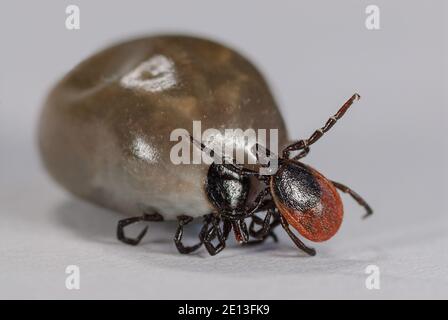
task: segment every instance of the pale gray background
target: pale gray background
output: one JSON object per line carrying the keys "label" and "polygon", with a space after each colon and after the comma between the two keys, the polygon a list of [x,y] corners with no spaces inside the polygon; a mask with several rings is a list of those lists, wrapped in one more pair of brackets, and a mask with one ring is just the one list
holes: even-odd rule
{"label": "pale gray background", "polygon": [[[0,298],[367,298],[448,298],[448,249],[446,191],[447,123],[446,113],[447,73],[446,52],[448,14],[441,1],[236,1],[0,1]],[[344,195],[346,214],[341,231],[329,242],[316,245],[319,254],[313,258],[300,256],[289,239],[254,249],[232,246],[216,257],[208,257],[203,248],[198,255],[184,256],[177,254],[171,240],[175,225],[152,225],[144,245],[133,248],[117,242],[114,233],[118,215],[76,200],[53,183],[41,168],[35,142],[36,121],[45,95],[54,82],[77,63],[100,48],[131,36],[161,32],[192,33],[223,41],[242,51],[258,65],[269,81],[289,127],[291,137],[304,138],[324,122],[356,90],[363,98],[331,133],[314,146],[306,161],[333,179],[347,183],[367,198],[375,210],[375,215],[364,222],[360,218],[364,211]],[[364,26],[366,4],[377,4],[381,10],[381,31],[368,31]],[[81,8],[81,31],[65,30],[65,7],[73,2]],[[81,267],[81,291],[65,290],[65,267],[71,263]],[[369,264],[379,265],[381,272],[381,290],[366,290],[364,269]]]}

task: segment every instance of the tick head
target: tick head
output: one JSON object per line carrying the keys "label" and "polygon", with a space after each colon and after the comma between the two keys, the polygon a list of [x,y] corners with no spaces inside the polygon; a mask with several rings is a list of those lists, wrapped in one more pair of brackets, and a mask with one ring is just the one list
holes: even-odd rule
{"label": "tick head", "polygon": [[333,184],[320,173],[305,164],[292,160],[288,160],[281,164],[276,174],[272,176],[270,184],[272,196],[279,211],[286,220],[303,236],[309,240],[319,242],[327,240],[335,234],[339,228],[342,222],[343,212],[343,208],[341,199]]}

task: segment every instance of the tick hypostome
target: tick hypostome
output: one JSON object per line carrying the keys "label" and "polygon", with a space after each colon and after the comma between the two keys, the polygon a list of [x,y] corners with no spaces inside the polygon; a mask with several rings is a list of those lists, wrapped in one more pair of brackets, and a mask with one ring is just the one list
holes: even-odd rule
{"label": "tick hypostome", "polygon": [[[43,162],[54,179],[72,193],[91,202],[129,215],[118,224],[117,237],[124,242],[137,245],[145,233],[146,229],[136,238],[128,238],[123,229],[133,222],[147,221],[178,220],[178,228],[175,235],[175,244],[181,253],[191,253],[203,244],[212,256],[222,250],[231,230],[239,242],[244,244],[261,243],[269,237],[277,239],[272,229],[281,224],[295,244],[308,253],[313,255],[315,250],[308,247],[290,230],[291,226],[310,241],[323,241],[334,235],[342,221],[342,204],[335,187],[351,195],[371,214],[371,209],[358,195],[344,185],[328,180],[315,170],[298,161],[308,153],[312,145],[339,120],[358,95],[354,94],[328,122],[308,138],[288,145],[287,134],[284,122],[265,81],[257,69],[241,55],[222,45],[207,40],[183,36],[156,36],[129,41],[106,49],[85,60],[66,75],[51,92],[45,104],[39,127],[39,143]],[[219,164],[177,165],[170,160],[170,150],[177,141],[170,141],[170,133],[177,128],[190,128],[193,121],[200,121],[203,131],[209,128],[272,129],[278,129],[278,145],[285,147],[278,160],[279,169],[273,177],[260,175],[256,165],[245,167],[230,163]],[[186,247],[182,241],[184,226],[197,217],[203,217],[203,225],[195,245]],[[260,147],[269,145],[269,138],[258,140]],[[208,148],[200,143],[195,144],[203,149]]]}

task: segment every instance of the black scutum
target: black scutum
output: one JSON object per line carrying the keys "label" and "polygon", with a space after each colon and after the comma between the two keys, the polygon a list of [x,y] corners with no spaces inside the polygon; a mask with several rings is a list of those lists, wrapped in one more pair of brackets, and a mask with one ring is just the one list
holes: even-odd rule
{"label": "black scutum", "polygon": [[320,201],[321,195],[321,190],[318,183],[308,168],[299,163],[293,162],[288,162],[281,167],[274,178],[274,189],[277,196],[286,206],[303,212],[312,208]]}
{"label": "black scutum", "polygon": [[244,206],[248,195],[249,187],[249,179],[246,177],[242,177],[235,173],[218,164],[213,163],[210,167],[208,173],[206,186],[205,188],[207,195],[212,203],[221,211],[229,213]]}

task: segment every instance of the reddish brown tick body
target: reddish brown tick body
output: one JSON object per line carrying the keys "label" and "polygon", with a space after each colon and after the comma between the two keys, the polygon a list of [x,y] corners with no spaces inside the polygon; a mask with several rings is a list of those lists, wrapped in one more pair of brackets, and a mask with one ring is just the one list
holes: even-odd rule
{"label": "reddish brown tick body", "polygon": [[[340,197],[334,185],[321,174],[313,169],[300,163],[290,161],[287,167],[299,167],[303,171],[310,173],[309,177],[302,175],[301,179],[311,180],[311,182],[306,190],[306,186],[300,190],[297,181],[289,181],[286,176],[285,171],[288,169],[282,168],[270,179],[270,188],[276,206],[282,215],[287,221],[293,227],[303,236],[307,239],[316,242],[321,242],[330,239],[338,230],[342,222],[343,216],[343,205]],[[291,187],[290,194],[283,194],[282,198],[279,197],[279,191],[278,183],[284,184],[287,183]],[[303,202],[304,198],[311,198],[317,193],[314,201],[309,201],[298,208],[294,204],[294,200]]]}

